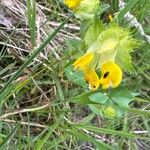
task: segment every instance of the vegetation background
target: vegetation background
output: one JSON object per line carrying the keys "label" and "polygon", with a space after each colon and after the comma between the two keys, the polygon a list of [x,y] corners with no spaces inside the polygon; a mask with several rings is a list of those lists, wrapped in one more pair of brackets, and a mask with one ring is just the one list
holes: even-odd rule
{"label": "vegetation background", "polygon": [[[147,40],[143,38],[139,31],[135,27],[131,27],[133,36],[142,41],[141,46],[132,53],[133,61],[135,72],[131,73],[125,73],[122,85],[126,86],[136,96],[134,101],[129,105],[139,111],[126,112],[124,118],[119,118],[109,119],[93,114],[87,105],[69,103],[69,99],[82,93],[83,89],[68,80],[64,72],[64,68],[67,63],[74,60],[79,52],[75,49],[76,43],[80,38],[79,28],[80,22],[73,16],[67,20],[71,12],[64,6],[62,1],[54,0],[0,0],[0,90],[0,149],[9,150],[59,150],[96,150],[94,149],[102,150],[113,149],[146,150],[150,149],[150,115],[149,111],[150,107],[150,65],[149,61],[150,55],[150,45]],[[129,27],[129,23],[123,19],[124,15],[127,11],[134,15],[142,26],[146,34],[150,34],[150,0],[127,0],[125,9],[120,17],[121,21],[120,25],[124,27]],[[103,14],[102,21],[108,22],[108,15],[113,14],[119,11],[119,0],[101,0],[102,4],[107,4],[108,8]]]}

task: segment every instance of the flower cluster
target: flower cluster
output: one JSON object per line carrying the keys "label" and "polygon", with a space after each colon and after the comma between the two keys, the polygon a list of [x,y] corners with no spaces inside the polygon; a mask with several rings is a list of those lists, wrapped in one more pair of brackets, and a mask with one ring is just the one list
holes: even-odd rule
{"label": "flower cluster", "polygon": [[131,68],[130,51],[135,47],[136,43],[134,39],[130,37],[130,32],[120,27],[116,24],[113,23],[113,19],[110,15],[109,17],[111,21],[109,26],[105,27],[99,19],[94,17],[92,19],[90,15],[96,13],[96,10],[99,5],[99,0],[65,0],[65,3],[69,8],[73,9],[77,9],[76,11],[77,17],[79,14],[81,21],[86,15],[86,20],[89,20],[90,25],[85,34],[84,41],[85,39],[85,43],[87,46],[87,52],[76,60],[73,65],[75,70],[82,70],[84,74],[85,79],[89,84],[89,86],[91,90],[96,90],[100,85],[103,89],[107,89],[110,87],[114,88],[118,86],[120,83],[122,79],[122,69],[124,69]]}
{"label": "flower cluster", "polygon": [[[109,118],[113,118],[122,115],[122,110],[118,106],[122,105],[126,107],[129,103],[132,98],[128,101],[126,100],[129,98],[123,98],[126,102],[120,104],[120,97],[119,93],[122,93],[121,96],[125,93],[124,92],[128,93],[128,91],[121,91],[116,94],[113,95],[113,91],[115,93],[115,91],[120,89],[115,87],[120,85],[123,75],[123,71],[132,71],[132,63],[130,54],[134,48],[138,46],[137,42],[131,35],[129,29],[126,29],[119,26],[117,20],[117,15],[114,19],[110,14],[108,17],[110,21],[109,24],[105,23],[98,18],[100,18],[100,14],[104,11],[105,7],[102,8],[102,4],[100,5],[100,0],[64,0],[65,4],[72,10],[74,11],[75,17],[79,18],[82,24],[81,29],[83,45],[86,50],[86,52],[76,60],[73,64],[73,69],[81,71],[84,75],[84,79],[88,82],[90,90],[96,90],[100,88],[104,89],[115,88],[106,93],[106,91],[101,90],[101,92],[97,91],[93,92],[94,94],[86,99],[99,103],[101,105],[105,105],[102,110],[99,109],[99,105],[89,105],[92,111],[97,114],[103,114]],[[73,81],[79,81],[77,79]],[[83,75],[82,80],[83,82]]]}
{"label": "flower cluster", "polygon": [[101,86],[103,89],[107,89],[111,87],[113,88],[117,87],[120,83],[122,79],[122,70],[131,70],[132,67],[131,62],[131,58],[130,53],[135,46],[136,46],[136,42],[131,36],[129,31],[120,27],[117,23],[113,22],[113,18],[109,14],[110,22],[109,26],[104,25],[99,19],[96,14],[98,9],[99,3],[100,5],[99,0],[64,0],[65,4],[71,9],[76,9],[75,14],[75,15],[83,21],[86,20],[85,23],[89,22],[89,26],[84,35],[84,40],[87,47],[87,52],[82,56],[77,59],[73,64],[75,70],[79,70],[83,71],[85,80],[89,83],[89,86],[91,90],[95,90]]}
{"label": "flower cluster", "polygon": [[[103,29],[95,39],[96,39],[92,44],[91,39],[86,38],[86,41],[87,45],[91,42],[89,45],[86,53],[75,61],[73,65],[75,70],[81,70],[84,72],[85,80],[89,83],[91,91],[92,90],[96,90],[100,85],[103,89],[107,89],[110,87],[114,88],[118,86],[120,83],[122,79],[122,70],[121,68],[125,69],[126,66],[127,68],[127,65],[124,66],[125,62],[129,63],[128,58],[127,60],[125,59],[128,53],[132,48],[133,43],[128,30],[127,31],[117,25],[110,25],[110,27],[109,28]],[[88,35],[90,34],[94,36],[94,31],[91,32],[91,30],[87,30]],[[120,59],[120,58],[124,56],[124,58]],[[98,71],[101,70],[101,72]],[[125,51],[126,53],[123,52]]]}

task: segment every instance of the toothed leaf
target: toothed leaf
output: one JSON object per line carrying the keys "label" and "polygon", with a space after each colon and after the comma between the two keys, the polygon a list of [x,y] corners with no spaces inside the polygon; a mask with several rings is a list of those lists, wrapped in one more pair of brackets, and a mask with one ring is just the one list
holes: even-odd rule
{"label": "toothed leaf", "polygon": [[116,62],[123,70],[131,72],[133,69],[132,62],[132,58],[130,53],[131,53],[133,49],[137,47],[138,45],[136,40],[128,36],[125,36],[120,42],[117,47],[117,52],[115,62],[116,60]]}
{"label": "toothed leaf", "polygon": [[131,37],[130,34],[129,30],[127,30],[118,26],[113,24],[108,28],[103,31],[98,37],[97,41],[92,44],[89,48],[88,51],[93,52],[97,55],[99,59],[97,60],[98,66],[100,66],[108,61],[115,61],[123,70],[127,71],[131,71],[132,69],[132,64],[130,52],[134,49],[133,48],[137,47],[137,43],[136,40]]}

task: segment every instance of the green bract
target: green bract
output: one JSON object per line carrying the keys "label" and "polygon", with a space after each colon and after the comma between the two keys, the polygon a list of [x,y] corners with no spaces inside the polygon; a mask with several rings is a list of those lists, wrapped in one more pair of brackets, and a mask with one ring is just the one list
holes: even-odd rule
{"label": "green bract", "polygon": [[105,30],[105,28],[101,21],[95,18],[93,20],[92,19],[90,23],[87,24],[91,24],[90,25],[84,36],[84,39],[85,43],[88,47],[94,43],[92,42],[95,42],[101,33],[101,32]]}
{"label": "green bract", "polygon": [[76,17],[82,19],[80,20],[84,20],[87,19],[85,20],[93,18],[95,13],[98,8],[100,2],[98,1],[100,0],[82,0],[80,4],[80,6],[75,13]]}
{"label": "green bract", "polygon": [[[127,70],[130,71],[132,67],[131,60],[130,52],[133,51],[131,50],[137,46],[137,44],[136,40],[131,37],[130,34],[129,30],[127,30],[118,26],[119,25],[115,24],[111,25],[107,28],[101,32],[98,33],[100,33],[97,37],[97,34],[94,34],[93,29],[92,31],[90,27],[85,35],[90,35],[90,31],[91,31],[91,35],[93,35],[91,39],[85,36],[85,42],[87,43],[91,43],[91,44],[88,49],[89,52],[95,53],[95,54],[98,58],[97,62],[99,66],[100,66],[108,61],[115,61],[123,70]],[[102,31],[99,29],[95,29],[95,31]],[[96,41],[90,42],[94,39],[98,39]],[[99,27],[98,25],[97,27]]]}

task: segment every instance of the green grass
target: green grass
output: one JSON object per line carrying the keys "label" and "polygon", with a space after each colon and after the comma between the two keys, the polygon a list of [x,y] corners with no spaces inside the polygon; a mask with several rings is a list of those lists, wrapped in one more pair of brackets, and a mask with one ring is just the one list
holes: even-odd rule
{"label": "green grass", "polygon": [[[84,88],[70,82],[66,77],[64,68],[70,63],[74,61],[81,51],[80,48],[75,46],[79,39],[79,22],[60,1],[54,0],[42,0],[34,1],[28,0],[27,5],[18,3],[16,9],[10,6],[9,8],[4,3],[0,2],[0,6],[2,6],[3,14],[13,19],[11,29],[0,23],[0,29],[1,33],[0,38],[0,149],[4,149],[19,150],[23,149],[28,150],[32,149],[39,150],[69,150],[96,149],[100,150],[127,149],[141,149],[140,144],[143,149],[150,149],[150,128],[149,124],[150,108],[149,104],[150,100],[150,82],[149,73],[150,67],[149,63],[150,51],[150,46],[146,40],[139,34],[138,30],[133,27],[131,29],[134,37],[142,41],[142,45],[132,53],[134,69],[134,73],[124,73],[124,78],[121,85],[124,86],[136,95],[134,101],[130,104],[130,108],[123,108],[126,112],[124,116],[120,118],[109,119],[95,114],[90,110],[87,104],[91,102],[86,97],[94,92],[85,92]],[[150,5],[148,1],[136,0],[128,0],[125,9],[120,12],[119,17],[122,26],[129,26],[123,18],[124,14],[129,10],[135,16],[142,25],[146,34],[150,34],[149,29],[150,21],[149,23],[150,15],[148,17]],[[101,2],[111,4],[106,13],[102,19],[106,20],[105,16],[109,13],[118,11],[118,0],[104,0]],[[22,4],[27,8],[25,9],[20,5]],[[73,42],[69,39],[77,39]],[[36,24],[37,19],[39,22]]]}

